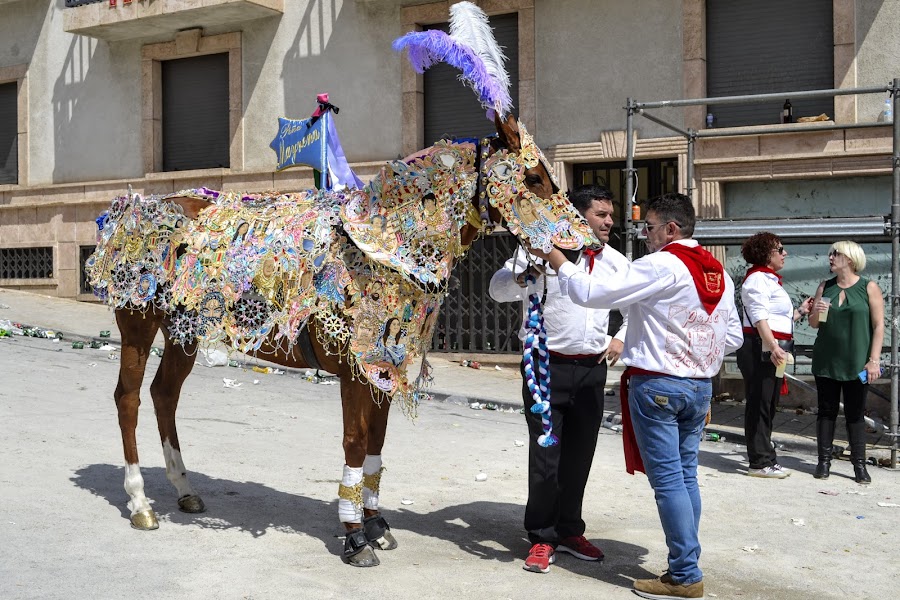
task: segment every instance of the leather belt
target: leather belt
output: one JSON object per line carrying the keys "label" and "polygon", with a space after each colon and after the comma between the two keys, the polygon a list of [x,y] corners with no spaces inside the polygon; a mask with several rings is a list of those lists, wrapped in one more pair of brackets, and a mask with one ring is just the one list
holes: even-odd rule
{"label": "leather belt", "polygon": [[550,351],[550,362],[560,364],[572,364],[586,366],[593,366],[599,364],[601,354],[572,355],[568,355],[560,353],[554,351]]}

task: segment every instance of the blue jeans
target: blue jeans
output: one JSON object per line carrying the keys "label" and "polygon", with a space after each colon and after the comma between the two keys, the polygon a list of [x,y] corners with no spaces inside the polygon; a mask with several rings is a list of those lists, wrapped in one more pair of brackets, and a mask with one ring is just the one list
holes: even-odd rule
{"label": "blue jeans", "polygon": [[673,581],[680,584],[689,584],[702,580],[703,575],[698,565],[701,550],[698,537],[701,503],[697,477],[699,445],[711,399],[712,390],[710,379],[690,379],[671,376],[655,376],[639,375],[631,378],[629,389],[629,406],[636,438],[649,481],[654,491],[659,514],[669,551],[668,560],[669,572]]}

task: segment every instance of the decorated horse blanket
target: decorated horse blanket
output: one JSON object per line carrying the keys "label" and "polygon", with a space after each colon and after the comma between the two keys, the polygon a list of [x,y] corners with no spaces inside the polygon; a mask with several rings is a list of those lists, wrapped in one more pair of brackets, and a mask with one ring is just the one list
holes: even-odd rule
{"label": "decorated horse blanket", "polygon": [[[477,182],[474,144],[442,142],[412,160],[391,162],[362,190],[330,191],[254,195],[198,189],[162,196],[116,198],[98,220],[98,246],[85,265],[94,292],[112,307],[145,310],[154,307],[170,314],[169,336],[180,345],[226,343],[235,351],[257,353],[267,339],[290,352],[310,318],[316,319],[322,345],[332,353],[347,347],[354,372],[413,414],[425,368],[411,384],[406,367],[427,352],[453,263],[466,252],[459,239]],[[196,197],[210,201],[196,219],[187,219],[172,196]]]}

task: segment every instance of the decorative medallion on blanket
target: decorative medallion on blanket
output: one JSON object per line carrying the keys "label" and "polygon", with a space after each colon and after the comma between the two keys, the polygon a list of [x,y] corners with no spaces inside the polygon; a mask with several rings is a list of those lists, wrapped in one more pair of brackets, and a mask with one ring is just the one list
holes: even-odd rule
{"label": "decorative medallion on blanket", "polygon": [[474,144],[440,141],[425,153],[411,158],[408,162],[398,161],[389,162],[366,188],[366,194],[353,194],[341,210],[344,229],[357,246],[374,261],[403,273],[413,281],[430,286],[443,286],[449,277],[455,259],[461,257],[460,231],[466,221],[466,209],[474,196],[477,182]]}

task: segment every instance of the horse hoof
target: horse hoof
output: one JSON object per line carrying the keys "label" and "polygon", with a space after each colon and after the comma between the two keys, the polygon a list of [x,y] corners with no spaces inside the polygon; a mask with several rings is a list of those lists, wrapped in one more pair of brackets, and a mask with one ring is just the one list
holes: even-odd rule
{"label": "horse hoof", "polygon": [[346,532],[344,543],[344,549],[342,554],[344,561],[353,566],[362,567],[371,567],[378,566],[380,562],[372,547],[370,546],[362,526]]}
{"label": "horse hoof", "polygon": [[387,529],[381,537],[370,542],[372,545],[377,547],[382,550],[392,550],[397,548],[398,544],[391,532]]}
{"label": "horse hoof", "polygon": [[352,556],[347,557],[347,563],[353,566],[360,567],[374,567],[379,565],[380,561],[375,552],[371,547],[367,546]]}
{"label": "horse hoof", "polygon": [[178,504],[181,511],[187,513],[200,513],[205,512],[206,508],[201,498],[196,495],[189,495],[178,499]]}
{"label": "horse hoof", "polygon": [[154,530],[159,528],[159,524],[156,516],[153,510],[147,509],[134,514],[130,517],[131,527],[138,530]]}
{"label": "horse hoof", "polygon": [[385,550],[392,550],[398,547],[397,541],[391,533],[389,524],[380,514],[376,514],[364,519],[363,526],[368,543],[375,547]]}

